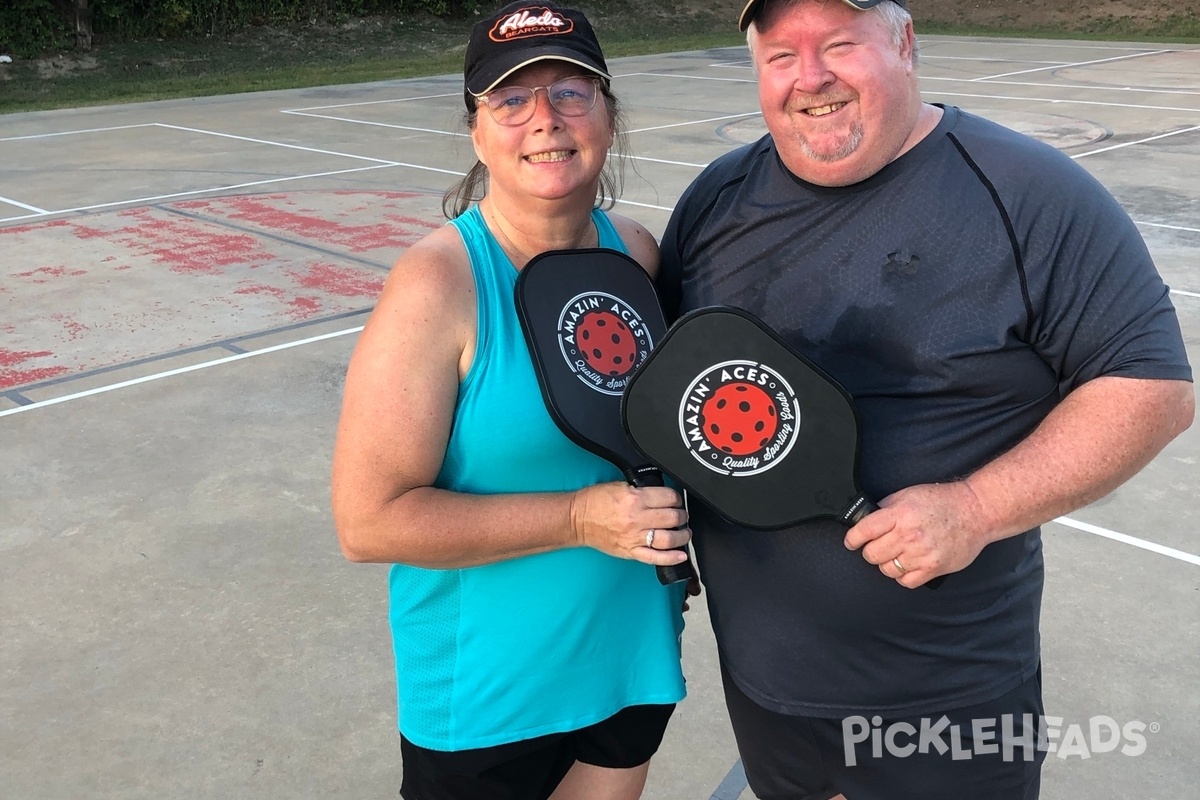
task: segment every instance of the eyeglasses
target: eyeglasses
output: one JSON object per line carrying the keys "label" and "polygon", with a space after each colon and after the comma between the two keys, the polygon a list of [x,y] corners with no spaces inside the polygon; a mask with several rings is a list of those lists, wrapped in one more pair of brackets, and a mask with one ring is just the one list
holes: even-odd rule
{"label": "eyeglasses", "polygon": [[504,87],[478,97],[486,105],[495,122],[507,126],[517,126],[528,122],[533,116],[536,106],[536,92],[540,89],[545,89],[550,105],[561,115],[571,117],[586,115],[594,107],[599,91],[599,79],[594,77],[574,76],[561,79],[547,86],[526,87],[520,86]]}

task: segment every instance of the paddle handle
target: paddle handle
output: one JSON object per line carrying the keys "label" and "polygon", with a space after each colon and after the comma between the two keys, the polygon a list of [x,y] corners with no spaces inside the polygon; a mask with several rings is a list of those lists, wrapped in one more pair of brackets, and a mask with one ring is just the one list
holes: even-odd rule
{"label": "paddle handle", "polygon": [[[661,585],[668,585],[697,578],[697,574],[690,559],[675,565],[663,566],[656,566],[657,577]],[[661,486],[665,485],[661,471],[653,466],[635,467],[626,473],[627,481],[634,487]],[[675,549],[687,553],[686,545]]]}
{"label": "paddle handle", "polygon": [[837,520],[848,527],[852,527],[872,512],[879,510],[879,506],[862,494],[859,494],[839,516]]}
{"label": "paddle handle", "polygon": [[[851,528],[869,514],[879,510],[879,505],[860,494],[839,517],[839,521]],[[945,576],[938,576],[925,583],[925,588],[936,589],[943,583]]]}

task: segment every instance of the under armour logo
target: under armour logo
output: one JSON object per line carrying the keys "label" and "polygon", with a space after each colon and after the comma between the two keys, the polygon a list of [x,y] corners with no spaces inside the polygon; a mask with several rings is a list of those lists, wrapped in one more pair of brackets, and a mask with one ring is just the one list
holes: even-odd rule
{"label": "under armour logo", "polygon": [[884,275],[895,274],[902,274],[907,276],[911,276],[915,274],[920,260],[918,256],[906,250],[900,250],[888,254],[888,262],[883,268]]}

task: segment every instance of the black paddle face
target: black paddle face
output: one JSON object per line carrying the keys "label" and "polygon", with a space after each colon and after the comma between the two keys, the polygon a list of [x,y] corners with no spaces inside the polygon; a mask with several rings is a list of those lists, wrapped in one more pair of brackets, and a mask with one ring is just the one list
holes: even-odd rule
{"label": "black paddle face", "polygon": [[859,424],[851,397],[835,381],[793,351],[754,317],[733,308],[708,308],[687,314],[673,327],[629,383],[623,401],[623,420],[629,436],[644,455],[733,522],[751,528],[778,529],[821,516],[851,522],[868,506],[856,482]]}
{"label": "black paddle face", "polygon": [[640,264],[620,252],[604,249],[545,252],[531,260],[522,270],[516,285],[516,305],[547,407],[556,423],[575,443],[617,465],[627,475],[645,462],[629,440],[620,422],[622,394],[637,367],[646,360],[652,347],[665,334],[666,324],[652,283]]}
{"label": "black paddle face", "polygon": [[[654,286],[642,266],[626,255],[608,248],[546,252],[529,261],[518,276],[515,292],[516,306],[547,409],[560,430],[578,445],[616,465],[633,486],[663,485],[661,472],[642,457],[630,441],[621,422],[621,397],[637,367],[644,363],[655,343],[665,334],[666,325]],[[694,578],[696,574],[689,560],[679,565],[656,567],[659,582],[665,585]]]}

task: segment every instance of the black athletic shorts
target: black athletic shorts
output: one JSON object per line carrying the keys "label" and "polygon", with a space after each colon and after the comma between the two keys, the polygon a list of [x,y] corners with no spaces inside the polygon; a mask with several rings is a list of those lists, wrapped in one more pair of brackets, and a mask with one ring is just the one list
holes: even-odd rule
{"label": "black athletic shorts", "polygon": [[841,793],[854,800],[1037,800],[1040,786],[1040,769],[1046,753],[1038,747],[1038,731],[1043,713],[1040,672],[1010,693],[979,705],[915,717],[887,719],[878,716],[831,719],[784,715],[763,708],[741,692],[722,666],[726,702],[750,788],[759,800],[827,800]]}
{"label": "black athletic shorts", "polygon": [[401,736],[403,774],[400,795],[405,800],[546,800],[576,761],[600,767],[625,769],[645,764],[660,746],[669,719],[676,705],[631,706],[598,723],[582,729],[491,747],[453,752],[435,751],[417,746]]}

